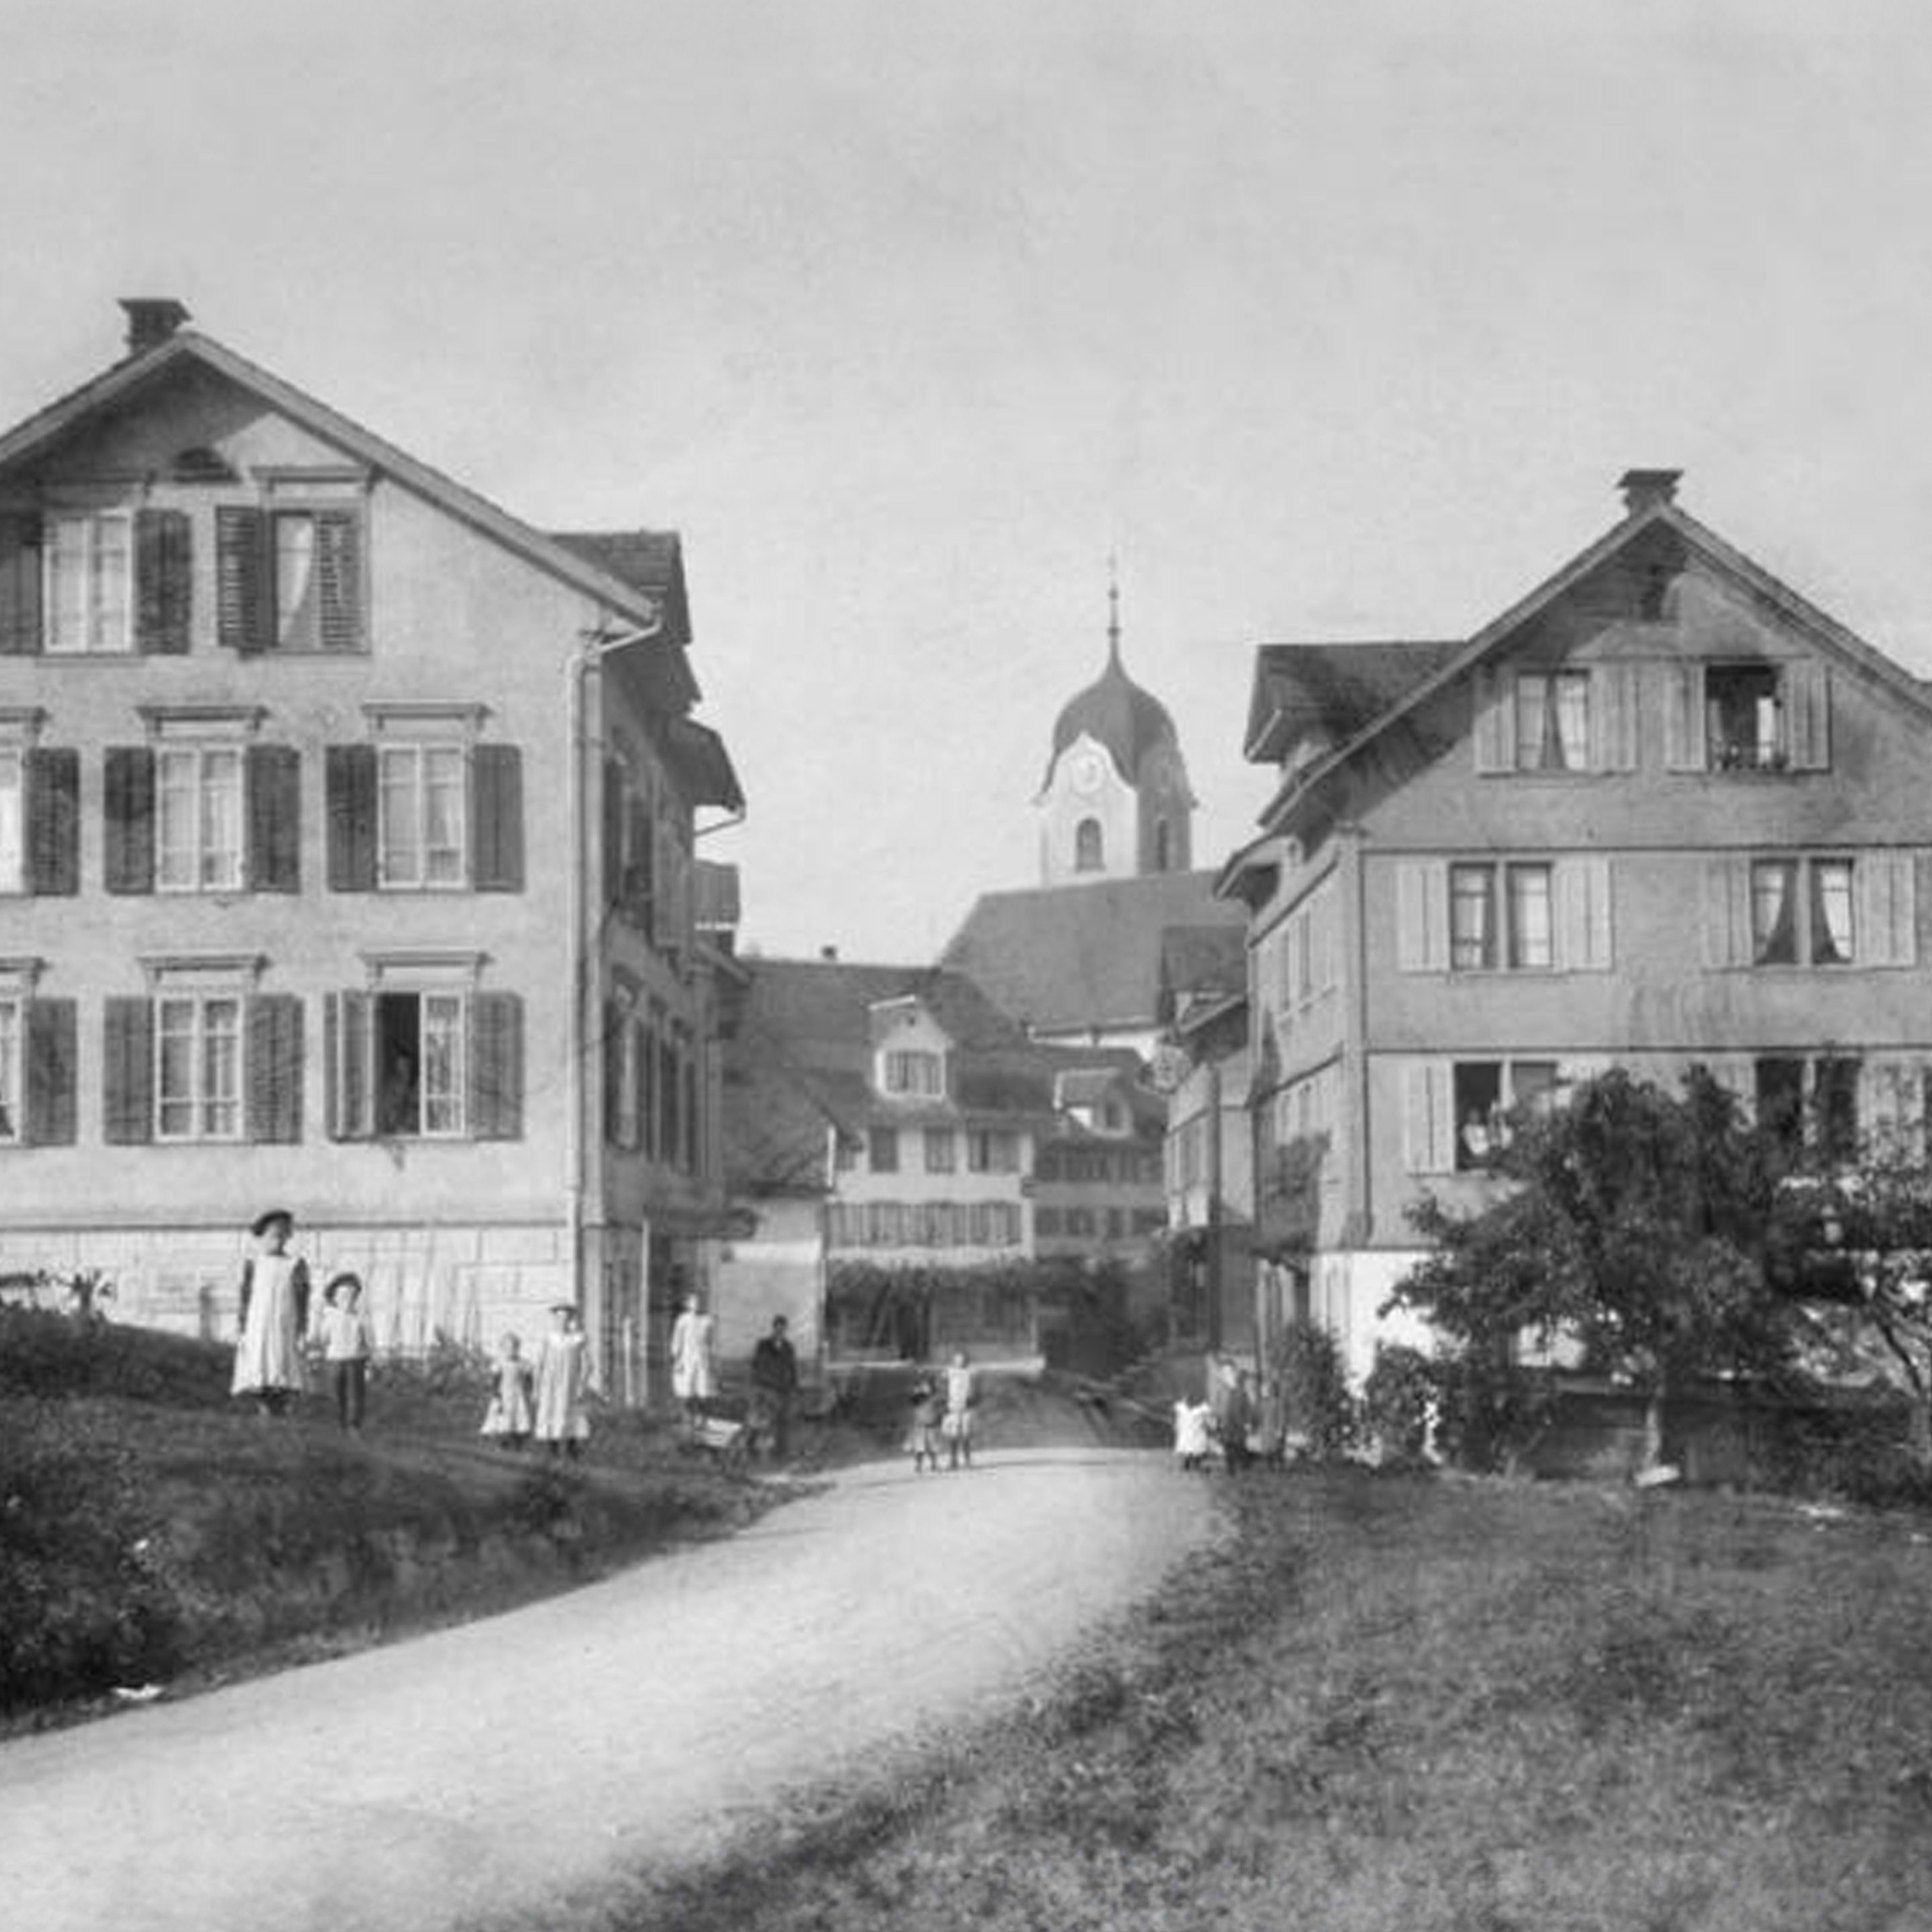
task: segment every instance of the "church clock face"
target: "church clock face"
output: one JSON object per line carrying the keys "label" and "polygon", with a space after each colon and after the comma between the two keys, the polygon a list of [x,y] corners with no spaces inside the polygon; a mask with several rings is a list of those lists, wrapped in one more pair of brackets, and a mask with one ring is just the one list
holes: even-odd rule
{"label": "church clock face", "polygon": [[1090,748],[1082,750],[1070,760],[1070,779],[1074,789],[1084,796],[1099,791],[1105,779],[1105,762],[1102,754]]}

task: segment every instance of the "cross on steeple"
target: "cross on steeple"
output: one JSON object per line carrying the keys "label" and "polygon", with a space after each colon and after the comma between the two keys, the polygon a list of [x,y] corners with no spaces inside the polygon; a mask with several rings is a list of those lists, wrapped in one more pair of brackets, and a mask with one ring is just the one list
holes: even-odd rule
{"label": "cross on steeple", "polygon": [[1117,555],[1110,554],[1108,560],[1109,577],[1108,592],[1109,617],[1108,630],[1110,664],[1116,668],[1120,666],[1119,588]]}

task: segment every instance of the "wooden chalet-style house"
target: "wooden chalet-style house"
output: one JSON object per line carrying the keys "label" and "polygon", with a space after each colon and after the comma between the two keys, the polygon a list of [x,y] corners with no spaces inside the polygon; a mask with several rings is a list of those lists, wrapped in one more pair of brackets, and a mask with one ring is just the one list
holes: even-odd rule
{"label": "wooden chalet-style house", "polygon": [[1246,754],[1280,773],[1261,834],[1226,863],[1220,888],[1248,905],[1258,1246],[1280,1256],[1271,1216],[1306,1232],[1299,1256],[1259,1269],[1263,1328],[1296,1313],[1330,1325],[1360,1373],[1389,1325],[1377,1310],[1418,1254],[1408,1211],[1425,1192],[1466,1206],[1486,1198],[1487,1156],[1511,1106],[1541,1100],[1612,1063],[1670,1084],[1701,1060],[1782,1131],[1850,1137],[1864,1127],[1922,1120],[1931,1045],[1932,696],[1927,687],[1687,514],[1676,502],[1677,472],[1632,471],[1622,479],[1627,514],[1603,536],[1472,638],[1438,643],[1268,644],[1258,653]]}
{"label": "wooden chalet-style house", "polygon": [[270,1204],[292,1209],[312,1264],[362,1273],[385,1344],[420,1349],[440,1336],[487,1346],[560,1297],[582,1300],[607,1393],[640,1396],[676,1266],[701,1273],[719,1212],[712,953],[697,928],[696,817],[742,807],[722,742],[696,718],[684,571],[675,536],[541,532],[196,331],[176,302],[130,300],[126,354],[0,439],[0,1272],[105,1270],[122,1317],[228,1334],[244,1226]]}

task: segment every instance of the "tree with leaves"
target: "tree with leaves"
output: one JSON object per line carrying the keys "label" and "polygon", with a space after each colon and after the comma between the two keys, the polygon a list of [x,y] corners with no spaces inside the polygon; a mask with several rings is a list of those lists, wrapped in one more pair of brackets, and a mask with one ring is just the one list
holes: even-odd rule
{"label": "tree with leaves", "polygon": [[1586,1364],[1629,1376],[1646,1394],[1646,1462],[1661,1462],[1664,1407],[1671,1391],[1694,1375],[1772,1367],[1788,1358],[1794,1311],[1772,1280],[1783,1234],[1780,1184],[1786,1165],[1775,1142],[1747,1121],[1736,1100],[1701,1066],[1691,1069],[1679,1096],[1616,1068],[1577,1088],[1564,1103],[1512,1118],[1492,1160],[1492,1172],[1510,1185],[1476,1214],[1456,1214],[1431,1196],[1411,1216],[1432,1251],[1398,1287],[1390,1305],[1417,1310],[1467,1352],[1490,1362],[1506,1360],[1526,1337],[1544,1346],[1563,1336],[1581,1345]]}

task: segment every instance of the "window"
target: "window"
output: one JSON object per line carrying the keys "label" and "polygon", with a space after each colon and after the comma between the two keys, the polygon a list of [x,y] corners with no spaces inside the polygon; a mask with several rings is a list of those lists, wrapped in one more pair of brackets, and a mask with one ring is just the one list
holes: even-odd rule
{"label": "window", "polygon": [[898,1170],[898,1136],[896,1130],[890,1127],[872,1127],[868,1133],[868,1167],[873,1173],[896,1173]]}
{"label": "window", "polygon": [[1857,1156],[1860,1129],[1860,1064],[1855,1060],[1833,1058],[1810,1060],[1795,1055],[1759,1058],[1753,1067],[1758,1124],[1794,1155],[1810,1143],[1826,1160],[1846,1162]]}
{"label": "window", "polygon": [[1764,1058],[1756,1060],[1754,1069],[1756,1112],[1759,1125],[1795,1154],[1802,1147],[1803,1140],[1804,1062],[1798,1058]]}
{"label": "window", "polygon": [[950,1129],[927,1129],[924,1135],[924,1166],[928,1173],[950,1173],[955,1171],[956,1161],[956,1135]]}
{"label": "window", "polygon": [[1502,964],[1513,970],[1549,970],[1554,964],[1551,866],[1546,864],[1455,864],[1450,866],[1450,965],[1454,970],[1490,970]]}
{"label": "window", "polygon": [[1834,858],[1754,860],[1750,868],[1751,959],[1754,964],[1850,964],[1857,958],[1852,860]]}
{"label": "window", "polygon": [[0,999],[0,1144],[18,1144],[23,1136],[23,1011],[22,1002],[16,998]]}
{"label": "window", "polygon": [[238,891],[243,883],[243,753],[239,747],[209,746],[162,748],[155,758],[155,882],[158,890],[176,892]]}
{"label": "window", "polygon": [[1089,817],[1080,820],[1076,828],[1075,868],[1080,872],[1099,871],[1105,868],[1102,832],[1099,820]]}
{"label": "window", "polygon": [[156,1003],[154,1032],[155,1132],[161,1141],[240,1139],[242,1122],[242,1002],[238,997],[184,995],[163,998]]}
{"label": "window", "polygon": [[346,505],[330,508],[229,504],[216,508],[218,635],[223,646],[239,651],[350,652],[362,648],[360,508]]}
{"label": "window", "polygon": [[452,1137],[464,1133],[466,1017],[464,995],[452,992],[384,993],[375,1002],[375,1034],[379,1083],[376,1097],[377,1133],[384,1137]]}
{"label": "window", "polygon": [[1018,1144],[1017,1135],[1010,1130],[974,1130],[967,1134],[968,1171],[977,1173],[1008,1173],[1018,1171]]}
{"label": "window", "polygon": [[884,1054],[884,1090],[893,1095],[935,1098],[944,1093],[943,1063],[940,1055],[930,1052],[894,1049]]}
{"label": "window", "polygon": [[1556,1062],[1538,1060],[1457,1062],[1454,1065],[1451,1076],[1455,1130],[1454,1166],[1457,1171],[1478,1171],[1486,1167],[1508,1142],[1508,1116],[1512,1111],[1546,1103],[1558,1088],[1559,1072]]}
{"label": "window", "polygon": [[132,518],[127,512],[50,514],[44,524],[46,648],[50,653],[72,654],[128,651],[132,648]]}
{"label": "window", "polygon": [[1516,764],[1521,770],[1587,770],[1589,764],[1589,674],[1586,671],[1560,671],[1550,673],[1520,673],[1516,680]]}
{"label": "window", "polygon": [[0,892],[20,892],[26,887],[26,758],[21,749],[0,748]]}
{"label": "window", "polygon": [[450,745],[384,745],[378,751],[378,825],[380,881],[384,887],[446,889],[464,886],[466,869],[465,828],[466,754],[463,746]]}
{"label": "window", "polygon": [[1163,873],[1174,869],[1172,834],[1169,821],[1164,817],[1156,820],[1154,828],[1153,845],[1153,870],[1156,872]]}
{"label": "window", "polygon": [[1705,669],[1705,692],[1708,760],[1712,770],[1780,770],[1786,761],[1779,676],[1775,667],[1761,664],[1711,664]]}
{"label": "window", "polygon": [[1044,1238],[1057,1238],[1062,1232],[1062,1212],[1058,1208],[1042,1205],[1035,1210],[1035,1227],[1036,1235]]}

